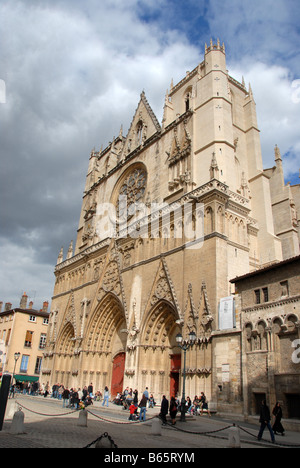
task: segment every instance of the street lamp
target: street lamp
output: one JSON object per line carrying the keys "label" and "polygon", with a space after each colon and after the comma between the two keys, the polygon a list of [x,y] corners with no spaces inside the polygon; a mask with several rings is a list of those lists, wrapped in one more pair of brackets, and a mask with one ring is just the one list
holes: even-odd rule
{"label": "street lamp", "polygon": [[19,359],[21,354],[18,352],[14,354],[14,359],[15,361],[13,374],[12,379],[12,386],[13,384],[14,378],[16,367],[17,362]]}
{"label": "street lamp", "polygon": [[181,417],[180,421],[182,422],[186,422],[185,413],[185,394],[186,372],[186,352],[189,348],[193,346],[196,340],[196,334],[194,331],[190,331],[189,334],[189,339],[187,343],[183,342],[183,338],[181,334],[179,333],[176,337],[176,341],[178,345],[178,347],[182,349],[184,352],[184,357],[183,378],[183,388],[182,392],[181,409]]}

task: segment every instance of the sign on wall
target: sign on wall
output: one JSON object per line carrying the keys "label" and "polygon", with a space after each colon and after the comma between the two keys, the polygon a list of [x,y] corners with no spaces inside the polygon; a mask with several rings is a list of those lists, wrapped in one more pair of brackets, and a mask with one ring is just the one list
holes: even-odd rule
{"label": "sign on wall", "polygon": [[219,309],[219,329],[221,330],[225,330],[235,328],[236,326],[235,305],[235,301],[233,296],[228,296],[230,297],[223,298],[220,300]]}

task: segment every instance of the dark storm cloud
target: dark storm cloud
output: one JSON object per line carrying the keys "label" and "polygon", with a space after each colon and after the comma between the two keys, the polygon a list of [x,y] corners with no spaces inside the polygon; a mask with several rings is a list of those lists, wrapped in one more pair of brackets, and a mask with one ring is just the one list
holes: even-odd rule
{"label": "dark storm cloud", "polygon": [[[75,240],[90,151],[107,145],[118,133],[122,123],[127,131],[143,88],[157,116],[161,121],[165,91],[173,78],[175,83],[203,59],[204,43],[209,41],[211,36],[225,41],[228,49],[228,68],[235,73],[238,80],[244,72],[254,88],[260,121],[267,135],[262,147],[267,154],[266,165],[273,164],[272,148],[277,142],[288,155],[286,164],[291,174],[299,158],[299,106],[291,105],[291,81],[300,72],[294,55],[297,36],[292,11],[295,2],[276,1],[278,17],[266,8],[268,2],[253,1],[250,13],[238,0],[205,2],[200,1],[142,0],[85,0],[15,0],[0,3],[0,78],[6,83],[6,104],[0,104],[0,182],[1,192],[0,215],[0,300],[13,302],[17,306],[21,290],[37,291],[36,300],[40,302],[51,297],[54,285],[53,270],[61,246],[67,251],[70,241]],[[267,61],[258,64],[258,37]],[[289,22],[292,41],[285,37],[282,30]],[[268,135],[268,123],[271,119],[273,129]],[[274,112],[274,102],[279,104]],[[274,141],[274,132],[279,141]]]}

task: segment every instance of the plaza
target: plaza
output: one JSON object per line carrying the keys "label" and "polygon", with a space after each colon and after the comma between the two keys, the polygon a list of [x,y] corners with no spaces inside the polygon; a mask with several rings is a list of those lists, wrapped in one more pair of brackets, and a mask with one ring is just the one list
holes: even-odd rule
{"label": "plaza", "polygon": [[[224,420],[215,416],[208,418],[207,416],[188,418],[186,423],[181,423],[178,418],[175,428],[169,425],[162,427],[161,436],[152,435],[152,428],[153,420],[160,410],[159,406],[148,409],[146,423],[138,423],[128,421],[129,412],[124,410],[120,407],[110,403],[109,408],[102,408],[101,402],[96,402],[89,409],[87,427],[78,426],[79,415],[77,411],[62,408],[62,401],[40,397],[17,395],[15,400],[9,400],[3,430],[0,434],[0,448],[86,448],[103,434],[107,433],[118,448],[114,453],[119,453],[118,449],[152,449],[171,450],[175,453],[178,450],[196,451],[202,448],[227,448],[230,427],[235,423],[240,427],[241,448],[288,448],[296,446],[300,447],[300,440],[299,433],[287,431],[286,437],[276,438],[276,444],[272,445],[269,440],[269,434],[265,433],[262,441],[258,443],[257,438],[260,423],[252,424],[231,420]],[[24,422],[25,434],[19,435],[10,434],[12,420],[13,406],[17,403],[21,406],[25,416]]]}

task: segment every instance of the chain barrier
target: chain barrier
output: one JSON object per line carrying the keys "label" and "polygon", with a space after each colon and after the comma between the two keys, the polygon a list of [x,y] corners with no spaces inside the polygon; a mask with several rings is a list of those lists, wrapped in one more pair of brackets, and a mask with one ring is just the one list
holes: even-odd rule
{"label": "chain barrier", "polygon": [[166,424],[172,428],[178,431],[183,432],[188,434],[197,435],[201,435],[206,436],[204,435],[209,435],[217,433],[230,429],[232,426],[232,425],[219,429],[212,431],[199,432],[193,431],[188,431],[184,429],[178,427],[167,422]]}
{"label": "chain barrier", "polygon": [[[236,427],[245,433],[249,435],[257,440],[257,435],[253,434],[246,429],[241,426],[236,426],[235,424],[227,426],[223,428],[212,431],[199,432],[195,431],[189,431],[178,427],[174,425],[167,422],[165,424],[175,430],[188,434],[203,436],[211,436],[218,433],[228,430],[232,427]],[[40,416],[49,417],[57,417],[70,415],[82,410],[75,409],[74,411],[69,411],[65,413],[53,414],[47,414],[38,412],[33,410],[26,407],[17,400],[15,400],[18,406],[19,406],[19,410],[23,409],[30,412]],[[109,419],[95,414],[91,411],[86,409],[87,413],[102,421],[114,424],[127,425],[139,424],[139,423],[144,422],[139,420],[133,421],[124,421]],[[89,444],[84,448],[88,448],[94,445],[104,437],[109,439],[111,443],[113,448],[118,448],[118,447],[110,436],[106,432]],[[274,442],[275,443],[264,440],[262,441],[276,446],[290,448],[300,448],[300,445]],[[152,417],[147,419],[147,423],[148,422],[157,418],[161,421],[160,415],[156,415]],[[248,441],[243,441],[246,443]]]}
{"label": "chain barrier", "polygon": [[94,445],[98,442],[103,438],[107,438],[110,442],[112,446],[112,448],[118,448],[114,441],[111,437],[106,431],[104,434],[103,434],[94,441],[87,445],[88,446],[83,447],[83,449],[87,449]]}
{"label": "chain barrier", "polygon": [[15,400],[18,405],[19,405],[20,409],[23,409],[30,412],[41,416],[50,417],[58,417],[63,416],[70,415],[78,411],[79,410],[70,411],[65,413],[53,414],[47,414],[38,412],[33,410],[26,407],[22,404]]}
{"label": "chain barrier", "polygon": [[[127,421],[113,420],[102,417],[93,413],[89,410],[86,411],[91,414],[93,416],[101,420],[106,422],[119,424],[122,425],[127,425],[138,424],[142,422],[143,421],[138,420],[134,421]],[[147,419],[147,422],[152,420],[159,416],[157,415]]]}

